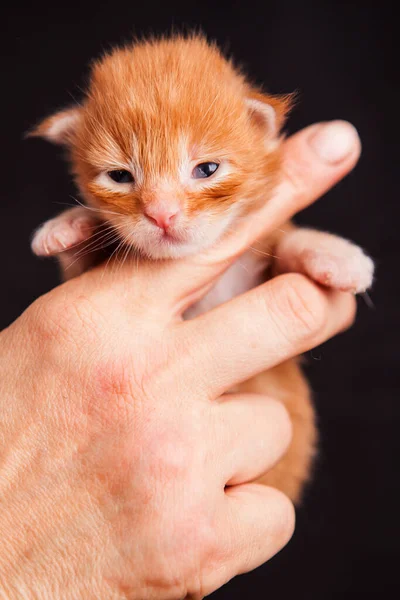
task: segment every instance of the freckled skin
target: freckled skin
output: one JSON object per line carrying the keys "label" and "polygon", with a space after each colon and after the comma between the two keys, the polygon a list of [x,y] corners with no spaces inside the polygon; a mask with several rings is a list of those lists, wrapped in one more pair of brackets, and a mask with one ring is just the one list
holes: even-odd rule
{"label": "freckled skin", "polygon": [[[80,259],[74,246],[89,238],[100,222],[110,225],[109,237],[97,238],[104,246],[117,240],[112,231],[141,254],[151,258],[174,258],[199,251],[214,243],[234,226],[235,222],[268,200],[279,182],[281,169],[280,131],[291,102],[290,97],[277,97],[262,93],[212,45],[200,37],[177,38],[147,41],[115,50],[93,64],[88,92],[80,106],[63,111],[44,120],[32,133],[67,146],[76,183],[88,207],[77,207],[46,223],[35,235],[32,246],[37,255],[58,255],[66,279],[90,267],[90,253]],[[372,284],[373,262],[355,245],[329,234],[298,229],[289,223],[257,247],[258,253],[249,251],[241,260],[246,262],[246,288],[234,264],[221,278],[211,292],[186,314],[192,318],[281,272],[297,271],[306,274],[323,285],[355,293],[364,291]],[[317,436],[309,390],[297,360],[291,360],[243,384],[239,389],[273,396],[284,403],[292,418],[293,440],[284,458],[261,480],[288,493],[292,500],[299,501],[305,482],[309,479]],[[168,232],[173,241],[167,242],[163,231],[145,216],[146,209],[168,206],[168,202],[179,209]],[[196,180],[191,176],[195,165],[210,161],[220,165],[210,178]],[[121,184],[114,182],[106,173],[118,169],[130,171],[134,182]]]}

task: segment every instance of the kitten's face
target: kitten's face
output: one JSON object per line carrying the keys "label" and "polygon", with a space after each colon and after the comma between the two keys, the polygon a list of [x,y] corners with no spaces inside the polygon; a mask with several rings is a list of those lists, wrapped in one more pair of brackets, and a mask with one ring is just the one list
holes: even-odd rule
{"label": "kitten's face", "polygon": [[258,109],[255,105],[262,104],[245,81],[219,53],[202,39],[189,40],[176,39],[152,43],[145,43],[126,50],[118,50],[95,65],[88,94],[81,108],[66,112],[60,121],[52,122],[53,132],[64,123],[74,171],[82,194],[88,203],[100,210],[105,220],[111,222],[124,240],[151,258],[181,257],[212,245],[225,232],[234,226],[234,220],[268,197],[278,169],[277,132],[271,133],[270,110],[274,117],[278,102],[273,109],[269,103]]}

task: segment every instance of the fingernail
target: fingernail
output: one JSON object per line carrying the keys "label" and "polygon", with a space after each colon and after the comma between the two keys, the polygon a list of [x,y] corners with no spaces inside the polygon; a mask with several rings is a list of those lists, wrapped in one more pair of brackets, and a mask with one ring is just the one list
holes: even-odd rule
{"label": "fingernail", "polygon": [[310,145],[322,160],[327,163],[333,165],[338,163],[343,160],[360,145],[360,141],[357,131],[353,125],[345,121],[333,121],[326,124],[320,125],[309,141]]}

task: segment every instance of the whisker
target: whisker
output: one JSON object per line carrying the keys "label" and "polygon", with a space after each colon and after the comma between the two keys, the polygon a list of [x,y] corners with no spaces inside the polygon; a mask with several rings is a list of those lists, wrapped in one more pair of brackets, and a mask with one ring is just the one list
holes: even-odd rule
{"label": "whisker", "polygon": [[103,280],[104,274],[110,262],[113,257],[119,250],[124,243],[124,241],[121,241],[111,254],[106,263],[103,271],[101,281]]}
{"label": "whisker", "polygon": [[114,228],[115,227],[110,226],[110,227],[104,230],[102,229],[86,239],[68,248],[67,251],[86,243],[86,245],[79,250],[85,250],[97,243],[101,240],[109,236],[117,233]]}
{"label": "whisker", "polygon": [[[124,250],[124,248],[122,248],[123,252],[122,253],[122,257],[118,252],[117,254],[118,262],[118,266],[116,270],[116,273],[118,273],[121,269],[125,261],[125,257],[127,253],[128,251],[129,253],[129,246],[124,240],[124,246],[126,246]],[[121,256],[121,260],[120,261],[120,256]]]}
{"label": "whisker", "polygon": [[122,239],[121,242],[117,247],[115,254],[115,258],[114,262],[111,267],[112,270],[113,268],[116,275],[118,271],[118,269],[120,266],[120,250],[124,248],[124,242]]}
{"label": "whisker", "polygon": [[115,237],[116,240],[121,238],[121,231],[111,226],[107,230],[102,230],[96,234],[84,241],[89,243],[78,251],[78,253],[86,251],[90,249],[94,246],[98,244],[101,246],[104,242]]}
{"label": "whisker", "polygon": [[244,270],[247,272],[245,273],[249,273],[249,271],[247,267],[239,260],[237,260],[236,263],[237,264]]}
{"label": "whisker", "polygon": [[[92,240],[97,242],[101,238],[101,234],[105,235],[105,233],[110,233],[111,230],[114,230],[113,226],[110,225],[105,231],[102,229],[92,234],[92,235],[85,239],[72,245],[65,249],[65,251],[69,251],[82,245],[89,241],[92,243]],[[87,248],[87,246],[84,247]]]}
{"label": "whisker", "polygon": [[[249,246],[248,249],[255,253],[259,254],[260,255],[280,260],[280,257],[271,253],[269,253],[263,250],[258,249],[253,246]],[[236,233],[238,229],[235,229],[230,226],[226,228],[226,231],[232,233]],[[257,241],[254,243],[262,243]]]}
{"label": "whisker", "polygon": [[72,196],[69,197],[74,200],[78,205],[90,211],[96,212],[102,214],[110,214],[115,215],[121,217],[121,213],[120,213],[106,209],[99,209],[92,207],[90,207],[86,205],[79,201],[76,197]]}
{"label": "whisker", "polygon": [[125,254],[124,254],[121,268],[122,270],[122,268],[131,252],[132,252],[132,246],[128,245],[127,244],[127,248]]}
{"label": "whisker", "polygon": [[129,255],[131,249],[129,245],[127,243],[125,250],[122,254],[122,259],[119,264],[118,267],[118,271],[122,271],[122,269]]}
{"label": "whisker", "polygon": [[[75,259],[71,264],[70,263],[66,269],[67,270],[78,261],[89,254],[90,254],[96,250],[91,250],[87,252],[82,254],[81,254],[75,258]],[[101,249],[105,248],[110,245],[117,241],[118,238],[114,239],[116,240],[112,240],[108,242],[101,247]]]}
{"label": "whisker", "polygon": [[103,240],[93,247],[89,248],[84,248],[78,252],[74,255],[76,258],[80,258],[88,255],[89,254],[105,248],[120,240],[120,237],[116,235]]}
{"label": "whisker", "polygon": [[77,253],[82,252],[89,250],[92,250],[93,246],[97,246],[101,247],[104,242],[108,242],[109,240],[114,239],[116,241],[121,239],[121,235],[119,231],[116,231],[113,229],[106,232],[105,232],[103,236],[100,236],[95,239],[86,246],[80,249]]}
{"label": "whisker", "polygon": [[271,253],[265,252],[253,247],[254,246],[249,246],[249,248],[251,251],[260,255],[280,260],[281,257],[278,256]]}

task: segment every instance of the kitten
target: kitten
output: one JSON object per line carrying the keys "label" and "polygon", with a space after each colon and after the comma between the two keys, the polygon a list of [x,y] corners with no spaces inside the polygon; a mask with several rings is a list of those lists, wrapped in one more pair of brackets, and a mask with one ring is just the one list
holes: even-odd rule
{"label": "kitten", "polygon": [[[87,205],[74,208],[45,223],[34,235],[32,249],[38,255],[57,255],[68,279],[90,266],[84,259],[76,260],[76,245],[89,238],[101,222],[107,225],[101,235],[93,238],[93,247],[122,241],[143,255],[154,259],[175,258],[201,251],[217,242],[239,219],[268,200],[279,179],[281,156],[281,128],[290,106],[290,97],[268,95],[253,86],[216,48],[201,37],[178,37],[146,41],[111,52],[93,65],[88,91],[81,105],[66,109],[46,119],[30,134],[67,146],[77,186]],[[297,228],[288,223],[283,229],[264,241],[267,253],[280,259],[249,251],[227,270],[207,296],[188,311],[187,317],[191,318],[259,284],[267,277],[266,272],[301,271],[324,285],[356,293],[366,290],[372,283],[373,263],[358,247],[347,241],[329,234]],[[284,458],[261,480],[280,489],[297,502],[309,475],[316,442],[316,431],[309,390],[296,360],[291,360],[243,384],[237,389],[268,394],[284,402],[292,418],[294,431],[292,443]]]}

